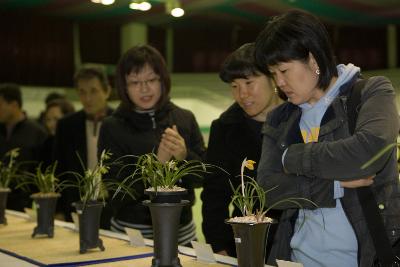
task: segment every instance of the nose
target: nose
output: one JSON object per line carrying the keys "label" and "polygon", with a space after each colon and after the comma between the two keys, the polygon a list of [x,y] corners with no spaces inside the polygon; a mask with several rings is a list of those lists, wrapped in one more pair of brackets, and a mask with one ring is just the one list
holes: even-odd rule
{"label": "nose", "polygon": [[275,82],[278,87],[281,87],[285,85],[285,80],[282,74],[278,72],[275,75]]}
{"label": "nose", "polygon": [[246,86],[241,86],[239,89],[239,94],[240,98],[244,98],[248,97],[249,94],[248,89]]}
{"label": "nose", "polygon": [[141,92],[145,92],[148,91],[149,87],[148,82],[146,81],[141,81],[139,85],[140,86],[140,90]]}
{"label": "nose", "polygon": [[91,100],[91,95],[87,93],[83,93],[85,94],[81,94],[81,98],[83,102],[87,102]]}

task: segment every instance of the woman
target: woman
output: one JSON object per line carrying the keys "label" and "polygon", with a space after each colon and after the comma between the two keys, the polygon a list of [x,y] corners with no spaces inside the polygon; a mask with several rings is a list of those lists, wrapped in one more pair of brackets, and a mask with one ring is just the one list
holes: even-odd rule
{"label": "woman", "polygon": [[46,104],[46,108],[44,112],[44,119],[43,119],[45,127],[49,134],[49,135],[54,136],[56,131],[56,127],[58,120],[67,115],[74,112],[76,110],[75,109],[72,103],[65,99],[59,98],[61,99],[55,99],[50,101]]}
{"label": "woman", "polygon": [[274,263],[276,258],[300,262],[305,266],[354,266],[368,267],[372,266],[375,252],[360,205],[355,188],[363,186],[371,186],[380,205],[386,229],[392,242],[399,238],[400,208],[398,176],[395,149],[391,150],[367,168],[361,170],[361,166],[389,144],[395,142],[399,128],[398,114],[396,108],[394,91],[390,82],[384,77],[375,77],[368,80],[361,92],[361,103],[354,135],[350,135],[346,102],[354,85],[360,78],[360,69],[352,64],[336,66],[335,59],[326,30],[321,22],[313,16],[305,12],[295,10],[273,19],[260,34],[256,41],[256,61],[259,66],[269,71],[279,89],[288,97],[288,101],[270,113],[264,126],[262,155],[258,169],[258,182],[266,189],[277,187],[266,195],[270,204],[289,197],[304,198],[314,202],[301,201],[302,210],[297,205],[286,202],[278,207],[283,211],[270,257],[268,262]]}
{"label": "woman", "polygon": [[[109,117],[105,119],[102,125],[99,138],[98,151],[106,149],[112,153],[114,159],[127,155],[140,155],[152,152],[156,153],[159,160],[165,162],[173,158],[180,160],[201,160],[205,152],[204,142],[198,125],[192,112],[183,109],[173,104],[169,99],[170,87],[170,77],[164,59],[156,49],[148,45],[134,47],[127,51],[121,58],[117,66],[116,80],[118,93],[122,101],[116,111]],[[148,207],[143,206],[142,202],[145,198],[144,193],[144,186],[142,182],[135,182],[136,200],[121,199],[111,204],[115,214],[111,221],[111,229],[118,231],[124,231],[124,227],[139,229],[146,238],[152,238],[152,230],[151,219]],[[192,217],[191,207],[194,202],[194,187],[201,186],[198,180],[191,177],[185,177],[181,182],[181,186],[189,190],[187,198],[192,204],[183,208],[178,239],[180,244],[187,244],[195,238],[195,227]],[[109,172],[109,177],[122,179],[130,175],[133,171],[126,168],[119,174],[119,168],[114,168]],[[133,158],[126,158],[125,163],[132,163]]]}
{"label": "woman", "polygon": [[54,139],[58,120],[65,116],[74,112],[75,110],[73,104],[65,98],[60,98],[51,100],[46,104],[46,108],[43,113],[43,123],[48,133],[48,136],[46,140],[43,145],[42,154],[42,160],[45,166],[47,166],[53,163]]}
{"label": "woman", "polygon": [[[247,158],[258,162],[261,152],[261,128],[268,112],[281,102],[278,96],[274,93],[272,81],[255,66],[254,57],[254,42],[244,45],[228,56],[222,66],[220,73],[221,80],[230,85],[235,103],[228,108],[219,118],[212,122],[206,159],[208,163],[221,167],[232,175],[225,174],[221,171],[212,173],[205,178],[202,195],[203,232],[207,242],[211,244],[214,251],[221,254],[236,256],[233,233],[230,225],[225,224],[224,220],[230,217],[229,210],[229,204],[231,200],[232,192],[229,182],[230,180],[236,189],[240,182],[239,176],[242,161]],[[240,212],[236,207],[232,216],[240,216]],[[250,176],[256,177],[256,171],[246,173]]]}

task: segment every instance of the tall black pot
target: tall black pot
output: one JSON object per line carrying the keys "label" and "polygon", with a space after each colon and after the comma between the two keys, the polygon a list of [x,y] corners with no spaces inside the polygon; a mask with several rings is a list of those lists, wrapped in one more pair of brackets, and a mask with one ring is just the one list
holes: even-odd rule
{"label": "tall black pot", "polygon": [[50,239],[54,236],[54,221],[57,201],[60,195],[56,194],[53,196],[47,196],[33,195],[32,197],[36,204],[37,220],[37,225],[34,229],[32,234],[32,238],[39,234],[39,235],[43,234],[47,234]]}
{"label": "tall black pot", "polygon": [[74,205],[77,211],[79,223],[80,254],[86,253],[88,249],[99,248],[104,252],[105,248],[102,241],[99,237],[100,219],[103,206],[103,202],[94,201],[90,201],[85,204],[81,202],[75,202]]}
{"label": "tall black pot", "polygon": [[160,203],[147,200],[142,203],[149,207],[152,219],[154,243],[154,256],[151,267],[181,267],[180,261],[178,257],[178,231],[181,213],[183,206],[188,205],[190,201],[186,200],[181,200],[176,203]]}
{"label": "tall black pot", "polygon": [[8,225],[7,224],[7,220],[5,216],[5,212],[7,204],[8,192],[9,194],[10,190],[11,189],[7,188],[6,189],[0,188],[0,224]]}
{"label": "tall black pot", "polygon": [[265,253],[267,237],[268,233],[271,223],[239,223],[226,221],[226,223],[230,224],[233,228],[236,250],[238,263],[238,267],[263,267],[265,264]]}

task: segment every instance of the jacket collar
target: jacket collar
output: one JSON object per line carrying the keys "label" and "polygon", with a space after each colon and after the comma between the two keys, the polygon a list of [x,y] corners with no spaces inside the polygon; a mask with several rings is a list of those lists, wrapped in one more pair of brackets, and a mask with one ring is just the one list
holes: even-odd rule
{"label": "jacket collar", "polygon": [[171,110],[177,107],[170,101],[169,101],[159,109],[155,110],[154,112],[148,113],[139,113],[135,111],[133,107],[127,107],[126,105],[120,104],[116,110],[113,114],[114,116],[122,119],[130,123],[131,126],[135,128],[144,130],[153,128],[153,123],[156,122],[158,123],[167,117]]}
{"label": "jacket collar", "polygon": [[237,102],[235,102],[225,111],[220,115],[220,121],[225,124],[233,124],[242,123],[246,118],[247,117],[245,112],[240,106]]}

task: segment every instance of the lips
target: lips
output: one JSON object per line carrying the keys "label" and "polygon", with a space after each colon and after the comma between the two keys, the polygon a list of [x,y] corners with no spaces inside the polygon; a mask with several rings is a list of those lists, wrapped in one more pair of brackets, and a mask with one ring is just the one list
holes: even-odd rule
{"label": "lips", "polygon": [[144,102],[148,102],[152,100],[152,96],[143,96],[139,99]]}
{"label": "lips", "polygon": [[249,101],[245,102],[242,102],[242,105],[245,107],[251,107],[253,104],[253,102],[247,102]]}
{"label": "lips", "polygon": [[284,90],[284,94],[288,97],[291,97],[295,94],[292,92],[285,92]]}

